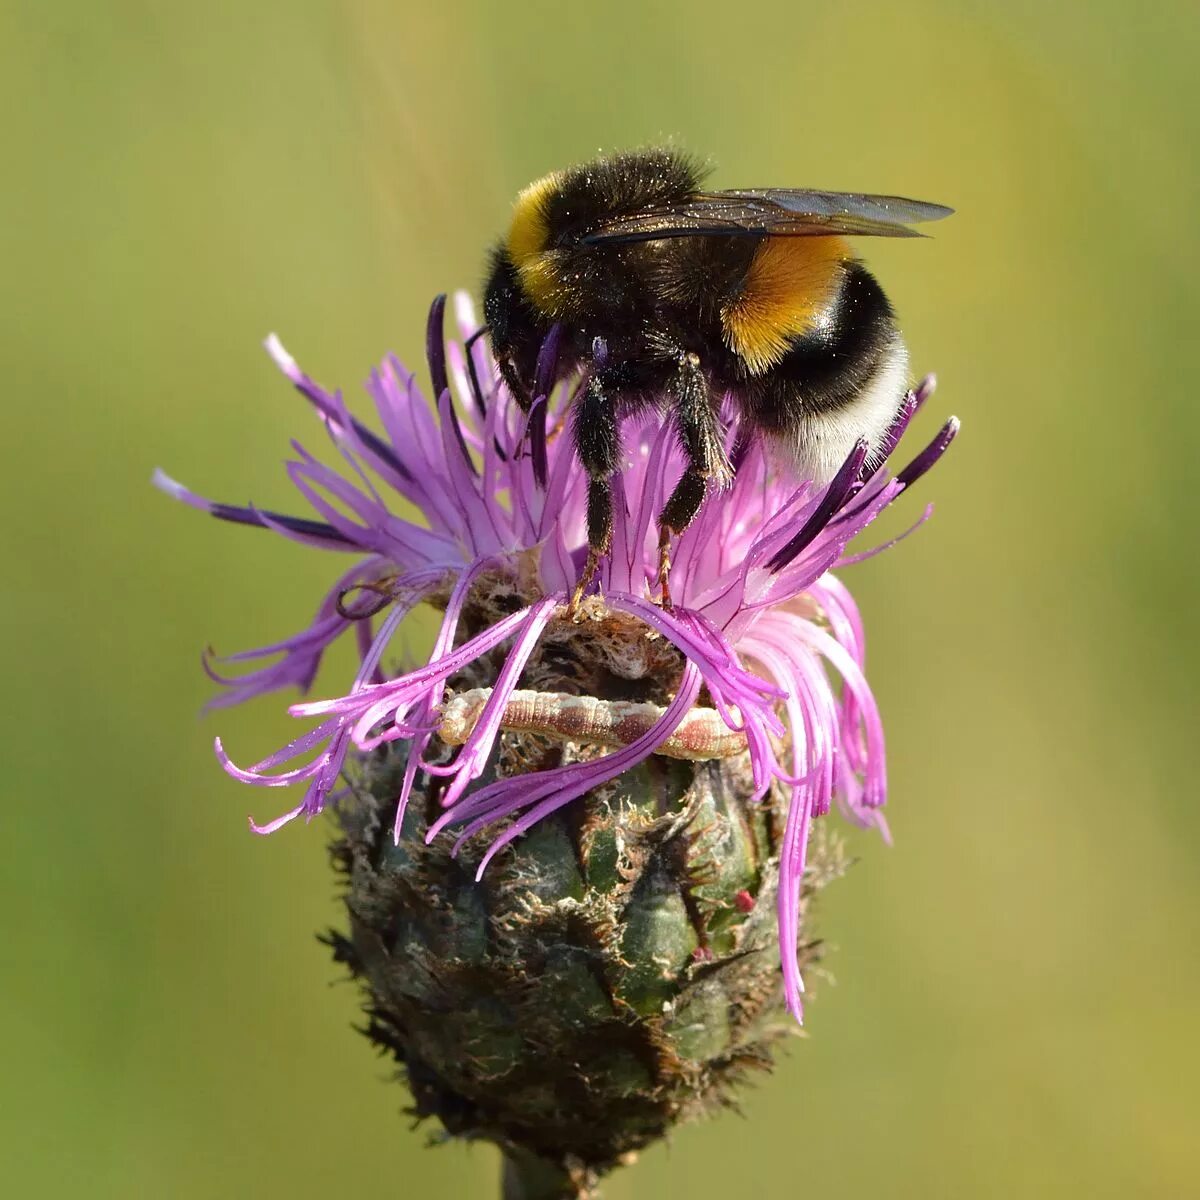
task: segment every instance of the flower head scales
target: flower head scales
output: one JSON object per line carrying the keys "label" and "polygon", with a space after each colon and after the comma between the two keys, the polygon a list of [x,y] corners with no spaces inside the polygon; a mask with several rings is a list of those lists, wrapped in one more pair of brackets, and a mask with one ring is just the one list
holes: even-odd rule
{"label": "flower head scales", "polygon": [[[615,526],[611,552],[600,566],[596,595],[572,612],[569,603],[587,563],[586,482],[570,438],[571,385],[542,386],[526,414],[504,387],[465,297],[456,302],[462,343],[443,342],[444,299],[431,310],[428,338],[432,404],[400,361],[389,355],[366,382],[383,434],[376,433],[303,372],[273,335],[265,345],[278,367],[312,406],[345,467],[335,471],[295,442],[287,475],[316,515],[301,517],[207,501],[158,471],[154,482],[168,493],[223,520],[259,526],[301,543],[354,556],[325,594],[309,627],[290,638],[233,656],[225,662],[264,664],[229,677],[205,658],[224,705],[292,686],[308,691],[329,645],[352,630],[360,653],[358,672],[345,695],[291,705],[292,716],[317,719],[316,726],[249,768],[234,764],[217,738],[216,755],[231,776],[259,787],[305,786],[299,804],[254,831],[269,834],[301,814],[311,820],[336,794],[346,755],[399,740],[409,747],[394,818],[397,839],[413,787],[422,774],[442,776],[441,813],[427,837],[451,830],[462,840],[496,828],[479,873],[499,850],[546,816],[658,751],[700,758],[742,750],[748,757],[755,801],[779,787],[789,796],[777,907],[787,1007],[799,1018],[802,987],[797,957],[798,912],[810,824],[836,803],[852,822],[882,829],[886,786],[883,726],[865,674],[865,634],[854,600],[832,570],[879,551],[849,554],[848,544],[939,459],[958,429],[953,418],[904,469],[891,473],[889,460],[910,420],[934,388],[931,378],[906,397],[880,454],[872,461],[860,442],[828,486],[796,478],[762,444],[740,440],[736,413],[727,414],[728,449],[737,471],[729,489],[711,493],[673,551],[670,607],[657,602],[658,515],[684,465],[671,423],[654,412],[624,422],[624,468],[614,476]],[[565,636],[579,623],[619,627],[627,650],[649,640],[673,647],[680,665],[669,704],[623,724],[608,753],[476,786],[517,708],[534,706],[553,727],[571,697],[532,697],[519,686],[540,643]],[[466,666],[505,647],[490,688],[481,692],[453,758],[434,751],[446,714],[446,687]],[[442,621],[425,666],[393,674],[383,660],[400,622],[422,600],[442,608]],[[510,580],[516,600],[484,622],[462,620],[473,593],[495,578]],[[393,513],[388,495],[397,495],[421,513],[422,524]],[[541,379],[553,379],[554,336],[544,349]]]}

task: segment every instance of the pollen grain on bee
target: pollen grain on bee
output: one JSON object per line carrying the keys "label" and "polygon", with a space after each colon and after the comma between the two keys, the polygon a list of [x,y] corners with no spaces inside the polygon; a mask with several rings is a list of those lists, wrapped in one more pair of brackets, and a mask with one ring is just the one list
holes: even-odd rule
{"label": "pollen grain on bee", "polygon": [[[662,717],[666,709],[653,703],[601,700],[594,697],[532,690],[516,690],[510,695],[500,720],[500,728],[512,732],[536,733],[563,741],[580,741],[611,747],[628,746],[653,728]],[[730,729],[716,708],[698,707],[691,709],[675,731],[654,752],[668,757],[697,761],[733,757],[748,750],[745,733]],[[492,688],[476,688],[453,695],[441,708],[438,736],[449,745],[463,745],[470,738],[492,693]]]}

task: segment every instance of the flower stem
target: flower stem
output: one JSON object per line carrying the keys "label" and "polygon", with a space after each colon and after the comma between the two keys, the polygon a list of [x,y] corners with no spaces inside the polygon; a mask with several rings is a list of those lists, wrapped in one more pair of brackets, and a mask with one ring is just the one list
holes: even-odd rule
{"label": "flower stem", "polygon": [[600,1193],[590,1186],[590,1180],[583,1177],[591,1173],[572,1171],[559,1164],[518,1150],[504,1152],[502,1174],[502,1200],[601,1200]]}

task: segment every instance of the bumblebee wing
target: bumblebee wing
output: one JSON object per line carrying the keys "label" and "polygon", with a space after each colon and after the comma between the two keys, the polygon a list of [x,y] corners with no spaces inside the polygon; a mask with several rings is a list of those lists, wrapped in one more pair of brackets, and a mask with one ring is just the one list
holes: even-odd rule
{"label": "bumblebee wing", "polygon": [[914,237],[925,236],[908,227],[912,224],[942,219],[954,211],[942,205],[891,196],[794,189],[749,189],[698,194],[685,202],[610,219],[582,240],[592,244],[623,244],[664,238],[715,236],[733,237],[862,235],[867,236]]}

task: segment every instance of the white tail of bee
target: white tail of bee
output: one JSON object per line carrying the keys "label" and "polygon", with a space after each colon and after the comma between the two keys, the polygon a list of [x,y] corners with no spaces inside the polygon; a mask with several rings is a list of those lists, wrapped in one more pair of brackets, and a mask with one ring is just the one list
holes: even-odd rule
{"label": "white tail of bee", "polygon": [[[511,694],[500,724],[506,731],[536,733],[563,741],[587,742],[615,748],[626,746],[649,731],[662,717],[666,709],[651,703],[600,700],[593,697],[519,689]],[[655,750],[657,754],[687,760],[704,760],[731,757],[747,750],[745,734],[731,730],[715,708],[691,708],[675,731]],[[493,689],[481,687],[456,694],[442,706],[438,735],[449,745],[462,745],[468,740]]]}

